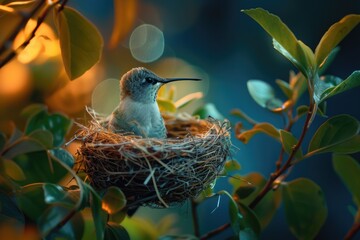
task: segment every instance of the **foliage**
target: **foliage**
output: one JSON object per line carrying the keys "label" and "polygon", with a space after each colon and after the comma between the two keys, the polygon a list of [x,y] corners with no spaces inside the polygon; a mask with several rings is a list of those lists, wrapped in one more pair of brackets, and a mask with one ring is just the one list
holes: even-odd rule
{"label": "foliage", "polygon": [[[126,197],[118,187],[112,187],[100,191],[91,187],[83,176],[77,171],[73,155],[63,146],[74,121],[63,114],[49,111],[45,105],[40,104],[28,106],[22,113],[25,123],[23,127],[13,127],[0,134],[0,235],[7,234],[2,226],[9,227],[21,240],[31,229],[35,238],[54,239],[77,239],[86,238],[107,239],[153,238],[170,239],[198,239],[199,235],[199,221],[197,217],[197,206],[210,197],[218,197],[218,205],[222,196],[229,199],[229,223],[201,237],[206,240],[231,226],[235,237],[243,239],[258,239],[281,205],[284,206],[286,218],[290,230],[297,239],[312,239],[316,237],[327,217],[326,199],[320,187],[310,179],[300,178],[290,181],[285,181],[292,169],[300,162],[319,154],[332,153],[334,169],[353,197],[355,207],[350,207],[354,217],[354,227],[358,226],[360,221],[359,163],[351,155],[360,151],[359,120],[346,114],[329,117],[313,134],[308,130],[316,114],[326,116],[326,100],[336,95],[358,86],[360,82],[360,71],[355,71],[344,80],[336,76],[324,74],[340,49],[336,47],[360,21],[360,15],[348,15],[330,27],[313,51],[295,36],[279,17],[261,8],[242,10],[260,25],[272,38],[274,48],[298,69],[298,73],[290,72],[288,81],[277,79],[275,83],[283,93],[282,97],[276,96],[273,86],[265,81],[254,79],[248,81],[247,86],[250,95],[259,106],[287,120],[281,129],[272,123],[255,120],[238,108],[231,113],[244,121],[235,125],[235,137],[246,145],[256,134],[263,133],[280,143],[280,151],[274,172],[267,178],[258,173],[252,173],[245,176],[235,175],[229,180],[234,190],[230,193],[224,190],[214,192],[215,182],[206,188],[200,196],[192,201],[195,236],[169,234],[175,219],[169,215],[157,225],[141,219],[127,217]],[[0,44],[0,68],[9,63],[16,57],[24,63],[29,64],[39,61],[46,61],[46,66],[39,75],[38,69],[33,65],[34,74],[38,81],[52,80],[64,70],[69,80],[78,79],[93,67],[101,58],[104,44],[101,36],[96,27],[76,10],[67,6],[67,0],[52,1],[0,1],[0,12],[9,25],[1,29]],[[115,23],[109,46],[113,48],[129,33],[136,19],[137,1],[114,1]],[[174,89],[161,89],[157,100],[160,110],[175,113],[203,96],[201,92],[196,92],[174,101]],[[219,119],[225,118],[211,102],[193,112],[201,118],[212,117]],[[223,176],[239,170],[240,166],[236,160],[228,160],[225,165]],[[303,130],[297,137],[292,131],[293,125],[303,121]],[[299,100],[307,91],[309,95],[309,104],[299,106]],[[312,135],[308,146],[303,146],[306,133]],[[63,85],[56,81],[49,84],[49,88]],[[352,229],[346,237],[350,238],[356,233]],[[249,124],[251,128],[245,129],[244,124]],[[25,29],[28,34],[19,34]]]}
{"label": "foliage", "polygon": [[[346,114],[334,116],[326,120],[313,134],[304,154],[302,147],[305,134],[311,134],[308,130],[316,113],[324,117],[326,113],[326,100],[337,94],[353,88],[359,86],[360,79],[359,71],[355,71],[347,78],[343,80],[338,77],[330,75],[321,76],[334,58],[338,50],[337,46],[341,41],[360,21],[360,15],[348,15],[329,28],[320,41],[314,52],[302,42],[298,40],[288,27],[277,16],[259,8],[242,11],[263,27],[273,39],[273,47],[297,67],[300,73],[290,72],[289,82],[276,79],[276,83],[286,98],[283,102],[275,95],[275,91],[271,85],[261,80],[249,80],[247,84],[249,93],[257,104],[273,113],[281,115],[287,120],[283,128],[278,128],[267,122],[259,122],[253,119],[239,109],[232,110],[232,114],[252,125],[252,129],[243,129],[243,122],[237,123],[235,131],[237,138],[245,144],[249,142],[255,134],[264,133],[281,143],[281,147],[275,170],[267,179],[256,173],[243,177],[253,185],[235,183],[232,179],[234,199],[252,209],[261,223],[262,231],[270,221],[280,204],[284,204],[286,218],[290,230],[297,239],[314,239],[317,235],[325,221],[327,216],[327,208],[324,193],[318,185],[309,179],[299,178],[289,182],[285,181],[291,170],[299,162],[318,154],[330,152],[335,154],[333,160],[335,170],[353,195],[355,204],[359,204],[357,193],[359,187],[356,179],[360,173],[358,164],[352,157],[342,154],[351,154],[359,152],[359,121],[351,116]],[[299,137],[293,135],[291,127],[306,115],[302,132]],[[305,93],[308,88],[309,98],[309,104],[298,106],[298,99]],[[355,214],[355,225],[359,220],[359,214]],[[355,232],[349,231],[349,239]],[[282,160],[287,156],[286,162]],[[245,210],[237,209],[241,212]]]}

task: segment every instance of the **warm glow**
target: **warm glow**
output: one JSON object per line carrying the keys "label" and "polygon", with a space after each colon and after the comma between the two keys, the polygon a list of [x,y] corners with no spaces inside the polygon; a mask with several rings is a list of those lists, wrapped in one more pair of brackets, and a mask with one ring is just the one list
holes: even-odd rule
{"label": "warm glow", "polygon": [[[18,60],[23,63],[28,63],[33,61],[36,59],[41,61],[47,59],[45,58],[56,56],[60,54],[60,49],[58,41],[52,29],[46,23],[42,23],[38,30],[37,30],[34,38],[30,42],[27,46],[18,53]],[[24,31],[20,32],[17,36],[14,42],[13,48],[16,49],[24,42],[36,25],[36,21],[31,19],[27,24]]]}
{"label": "warm glow", "polygon": [[17,97],[21,98],[30,91],[31,85],[29,77],[29,72],[26,66],[16,61],[12,61],[0,69],[0,98],[4,98]]}
{"label": "warm glow", "polygon": [[[90,105],[91,99],[91,93],[95,87],[102,78],[103,74],[102,68],[98,65],[96,65],[79,78],[73,81],[68,80],[68,84],[63,87],[50,96],[45,100],[47,105],[54,110],[60,111],[69,115],[75,114],[84,110],[86,105]],[[64,72],[61,77],[67,78]]]}

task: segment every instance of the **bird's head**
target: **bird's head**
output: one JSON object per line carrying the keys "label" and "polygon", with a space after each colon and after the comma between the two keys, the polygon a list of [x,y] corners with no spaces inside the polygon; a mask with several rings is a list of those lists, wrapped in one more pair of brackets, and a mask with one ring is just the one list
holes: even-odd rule
{"label": "bird's head", "polygon": [[199,81],[201,79],[195,78],[162,78],[158,76],[154,73],[147,69],[142,67],[137,67],[139,68],[134,68],[129,71],[123,75],[120,81],[120,87],[121,99],[126,98],[124,97],[129,97],[133,100],[138,102],[149,103],[156,101],[157,93],[161,86],[169,82],[185,80]]}

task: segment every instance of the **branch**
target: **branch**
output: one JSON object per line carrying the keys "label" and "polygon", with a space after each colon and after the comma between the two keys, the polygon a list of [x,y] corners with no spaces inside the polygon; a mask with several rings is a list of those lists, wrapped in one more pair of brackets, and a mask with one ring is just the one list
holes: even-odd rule
{"label": "branch", "polygon": [[297,144],[294,147],[291,152],[291,153],[286,162],[283,166],[274,173],[271,174],[269,179],[262,190],[261,191],[257,196],[249,205],[250,209],[254,209],[257,205],[265,196],[272,188],[272,186],[275,180],[281,175],[290,167],[292,166],[292,161],[295,155],[295,154],[300,147],[303,141],[309,126],[315,106],[315,104],[311,101],[307,115],[300,137]]}
{"label": "branch", "polygon": [[191,207],[193,223],[194,233],[195,236],[198,237],[200,236],[199,223],[199,221],[197,211],[197,203],[193,200],[191,200]]}
{"label": "branch", "polygon": [[10,43],[12,43],[18,34],[25,26],[31,17],[33,17],[36,13],[43,5],[46,1],[39,0],[33,9],[28,13],[24,13],[20,16],[22,16],[22,18],[18,25],[14,29],[12,33],[9,36],[4,42],[2,46],[0,48],[0,54],[5,53],[3,52],[7,50],[7,46],[10,46],[9,42]]}
{"label": "branch", "polygon": [[[16,50],[12,50],[5,58],[1,59],[0,64],[0,68],[2,67],[14,58],[20,50],[24,49],[30,42],[34,37],[36,32],[44,21],[52,7],[54,7],[58,1],[54,1],[54,2],[49,3],[43,11],[37,20],[36,26],[35,27],[32,31],[29,36]],[[9,42],[13,42],[18,33],[24,28],[29,19],[35,15],[38,10],[42,7],[43,3],[47,3],[46,2],[41,0],[27,16],[28,17],[23,17],[21,22],[19,24],[14,30],[13,32],[0,48],[0,55],[4,51],[6,50],[6,46],[8,46]],[[64,0],[60,6],[59,11],[63,9],[67,2],[67,0]]]}
{"label": "branch", "polygon": [[344,240],[349,240],[353,238],[358,231],[360,231],[360,222],[355,222],[346,235],[345,234]]}
{"label": "branch", "polygon": [[216,235],[230,227],[231,225],[232,224],[229,223],[225,224],[211,231],[204,235],[199,239],[204,240],[205,240],[210,238]]}

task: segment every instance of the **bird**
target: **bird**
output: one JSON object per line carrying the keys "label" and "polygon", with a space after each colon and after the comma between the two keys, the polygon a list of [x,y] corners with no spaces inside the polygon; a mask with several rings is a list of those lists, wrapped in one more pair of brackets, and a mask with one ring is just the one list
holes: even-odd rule
{"label": "bird", "polygon": [[196,78],[161,78],[151,71],[143,67],[138,67],[130,70],[123,75],[120,80],[120,101],[118,105],[110,115],[105,120],[102,125],[108,128],[108,130],[117,133],[121,132],[126,133],[132,133],[136,135],[148,138],[157,138],[162,139],[166,138],[167,133],[163,119],[156,101],[157,94],[161,86],[168,83],[176,81],[199,81],[202,79]]}

